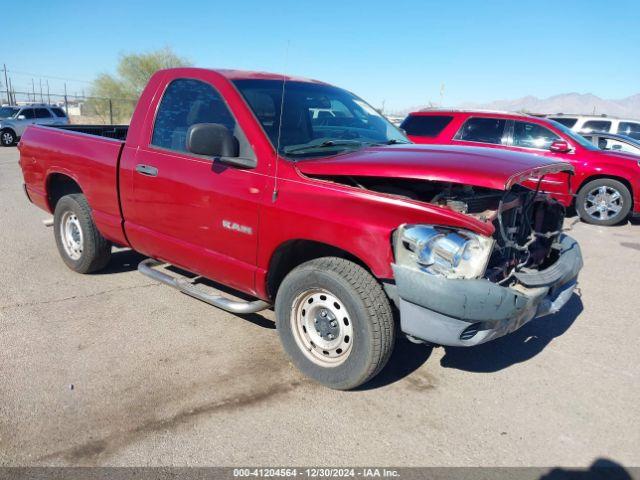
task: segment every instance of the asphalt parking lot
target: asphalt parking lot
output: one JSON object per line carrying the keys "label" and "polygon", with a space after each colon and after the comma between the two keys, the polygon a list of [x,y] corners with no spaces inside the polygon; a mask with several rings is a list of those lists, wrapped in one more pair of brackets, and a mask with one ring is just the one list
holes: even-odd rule
{"label": "asphalt parking lot", "polygon": [[423,347],[400,341],[388,367],[374,382],[355,392],[334,392],[305,380],[288,361],[280,347],[271,312],[243,318],[218,310],[138,274],[135,268],[142,257],[126,250],[116,253],[107,272],[83,277],[68,270],[57,255],[52,230],[41,223],[49,215],[29,204],[23,192],[16,148],[1,148],[0,159],[0,465],[231,465],[556,466],[586,467],[598,459],[608,459],[627,467],[640,465],[640,318],[640,223],[608,228],[593,227],[569,218],[566,226],[581,243],[585,260],[579,291],[561,314],[536,320],[508,337],[471,349]]}

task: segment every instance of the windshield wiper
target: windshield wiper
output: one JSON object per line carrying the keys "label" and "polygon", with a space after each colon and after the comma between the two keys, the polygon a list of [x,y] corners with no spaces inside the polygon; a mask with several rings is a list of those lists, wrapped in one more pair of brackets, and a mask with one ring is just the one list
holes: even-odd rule
{"label": "windshield wiper", "polygon": [[309,144],[291,148],[284,148],[283,151],[286,154],[294,153],[298,153],[309,150],[314,149],[348,146],[361,146],[367,142],[363,142],[354,140],[326,140],[319,143]]}
{"label": "windshield wiper", "polygon": [[408,144],[412,142],[398,140],[396,139],[391,139],[384,143],[384,144],[388,145],[401,144]]}

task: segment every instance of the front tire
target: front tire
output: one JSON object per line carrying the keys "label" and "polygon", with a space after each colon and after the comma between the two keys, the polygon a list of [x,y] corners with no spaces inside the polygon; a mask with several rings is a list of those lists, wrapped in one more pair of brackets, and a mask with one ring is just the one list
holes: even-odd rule
{"label": "front tire", "polygon": [[17,137],[14,131],[8,128],[0,131],[0,142],[3,146],[8,147],[12,146],[16,143]]}
{"label": "front tire", "polygon": [[280,285],[275,302],[276,324],[283,347],[294,363],[304,374],[318,382],[334,389],[347,390],[363,384],[376,375],[386,364],[392,352],[395,334],[393,317],[389,301],[380,285],[372,275],[359,265],[345,259],[334,257],[325,257],[303,263],[288,274]]}
{"label": "front tire", "polygon": [[599,178],[591,181],[584,185],[578,193],[576,200],[576,209],[581,219],[588,223],[604,226],[610,226],[618,224],[626,219],[632,207],[632,197],[630,191],[622,182],[608,178]]}
{"label": "front tire", "polygon": [[109,262],[111,255],[111,243],[100,234],[93,220],[88,202],[83,194],[70,194],[61,198],[56,205],[54,216],[54,234],[59,253],[66,265],[72,270],[79,273],[90,273],[103,269]]}

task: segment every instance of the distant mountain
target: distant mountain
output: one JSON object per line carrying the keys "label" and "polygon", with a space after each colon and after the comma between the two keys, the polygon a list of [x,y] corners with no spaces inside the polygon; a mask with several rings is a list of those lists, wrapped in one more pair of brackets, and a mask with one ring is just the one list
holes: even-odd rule
{"label": "distant mountain", "polygon": [[[528,96],[511,100],[498,100],[486,103],[476,103],[468,102],[459,105],[455,108],[474,109],[483,109],[517,111],[533,113],[549,113],[602,114],[619,117],[640,119],[640,93],[621,99],[603,99],[593,94],[565,93],[542,99],[534,96]],[[402,113],[418,110],[427,106],[409,109]]]}

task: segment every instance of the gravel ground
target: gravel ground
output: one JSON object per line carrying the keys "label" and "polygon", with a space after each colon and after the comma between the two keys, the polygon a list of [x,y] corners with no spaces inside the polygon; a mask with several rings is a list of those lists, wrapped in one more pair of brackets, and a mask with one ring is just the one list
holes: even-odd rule
{"label": "gravel ground", "polygon": [[387,368],[373,383],[356,392],[334,392],[304,379],[282,353],[270,312],[243,318],[218,310],[138,274],[135,267],[142,257],[129,251],[118,252],[106,273],[84,276],[69,271],[58,257],[51,230],[41,223],[48,215],[29,204],[23,193],[16,148],[0,149],[0,352],[0,465],[259,465],[550,466],[585,467],[602,458],[627,466],[640,466],[640,373],[638,348],[640,297],[640,224],[599,229],[570,219],[567,226],[582,245],[585,262],[579,290],[562,313],[533,321],[510,336],[475,348],[428,348],[400,341]]}

